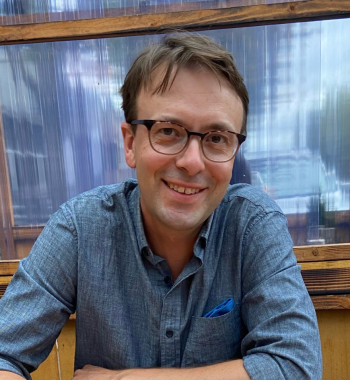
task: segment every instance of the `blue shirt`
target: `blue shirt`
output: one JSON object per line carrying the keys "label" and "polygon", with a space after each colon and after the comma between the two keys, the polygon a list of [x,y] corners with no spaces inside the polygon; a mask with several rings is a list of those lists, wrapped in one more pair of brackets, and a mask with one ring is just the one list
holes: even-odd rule
{"label": "blue shirt", "polygon": [[[30,374],[47,356],[67,319],[76,311],[76,346],[75,369],[91,364],[111,369],[121,369],[135,367],[181,367],[205,365],[243,357],[244,365],[252,380],[295,379],[319,380],[322,376],[322,365],[318,327],[315,312],[292,251],[292,241],[288,232],[286,219],[276,204],[262,192],[248,185],[230,186],[223,200],[203,226],[194,247],[194,255],[174,283],[166,260],[152,253],[146,240],[141,217],[139,189],[135,180],[128,180],[122,184],[101,187],[77,196],[60,207],[48,222],[28,257],[20,262],[19,268],[0,303],[0,368],[20,374],[30,380]],[[235,301],[231,311],[219,317],[207,318],[202,317],[229,297]]]}

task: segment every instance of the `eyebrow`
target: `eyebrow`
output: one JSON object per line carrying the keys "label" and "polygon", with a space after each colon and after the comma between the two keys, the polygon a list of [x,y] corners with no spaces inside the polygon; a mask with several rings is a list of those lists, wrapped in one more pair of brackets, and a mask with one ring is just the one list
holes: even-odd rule
{"label": "eyebrow", "polygon": [[[231,128],[234,126],[230,126],[225,124],[216,123],[218,124],[210,124],[201,128],[208,132],[213,131],[231,131],[233,132],[240,133],[239,131],[237,132]],[[160,117],[158,120],[166,121],[175,123],[180,125],[186,128],[187,129],[189,129],[189,125],[181,120],[176,118],[177,117],[171,117],[163,116],[165,117]]]}

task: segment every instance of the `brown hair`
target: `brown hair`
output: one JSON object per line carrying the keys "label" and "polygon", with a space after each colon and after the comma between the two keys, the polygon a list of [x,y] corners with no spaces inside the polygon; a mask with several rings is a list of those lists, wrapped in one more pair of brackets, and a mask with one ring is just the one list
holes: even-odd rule
{"label": "brown hair", "polygon": [[137,118],[137,98],[142,88],[146,88],[150,84],[154,70],[165,64],[164,76],[162,80],[155,89],[153,93],[164,93],[172,84],[179,69],[186,67],[203,67],[207,68],[219,77],[224,76],[229,82],[242,102],[244,112],[241,133],[246,135],[246,129],[249,101],[248,92],[244,84],[243,79],[237,69],[232,55],[225,49],[207,37],[203,35],[184,32],[178,32],[174,34],[166,35],[159,44],[154,45],[147,48],[137,57],[127,75],[123,85],[120,90],[122,97],[122,107],[127,123]]}

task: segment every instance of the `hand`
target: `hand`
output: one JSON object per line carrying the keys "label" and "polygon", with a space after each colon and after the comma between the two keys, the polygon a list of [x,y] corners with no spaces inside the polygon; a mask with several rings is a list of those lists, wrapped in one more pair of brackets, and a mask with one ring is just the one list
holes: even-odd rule
{"label": "hand", "polygon": [[[143,380],[147,379],[154,380],[155,378],[152,370],[148,369],[137,369],[115,370],[110,370],[103,368],[91,365],[85,365],[82,369],[76,370],[72,380]],[[160,370],[156,370],[157,372]]]}
{"label": "hand", "polygon": [[74,373],[73,379],[71,380],[115,380],[119,379],[118,374],[122,371],[116,371],[105,369],[103,368],[90,365],[85,365],[82,369],[76,370]]}
{"label": "hand", "polygon": [[[169,380],[174,379],[178,379],[178,369],[164,368],[160,369],[160,368],[151,369],[139,368],[120,370],[110,370],[95,366],[89,365],[85,365],[82,369],[76,370],[72,380],[157,380],[161,380],[165,379]],[[174,377],[168,378],[170,377],[163,373],[165,372],[169,375],[169,371],[175,375],[175,370],[177,375]]]}

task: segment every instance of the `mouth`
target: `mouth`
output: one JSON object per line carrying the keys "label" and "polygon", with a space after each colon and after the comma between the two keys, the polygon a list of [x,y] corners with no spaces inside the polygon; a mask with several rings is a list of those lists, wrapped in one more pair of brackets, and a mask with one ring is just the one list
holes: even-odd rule
{"label": "mouth", "polygon": [[196,194],[203,190],[202,189],[194,188],[179,186],[178,185],[167,182],[164,181],[168,187],[175,191],[180,193],[189,195],[192,194]]}

